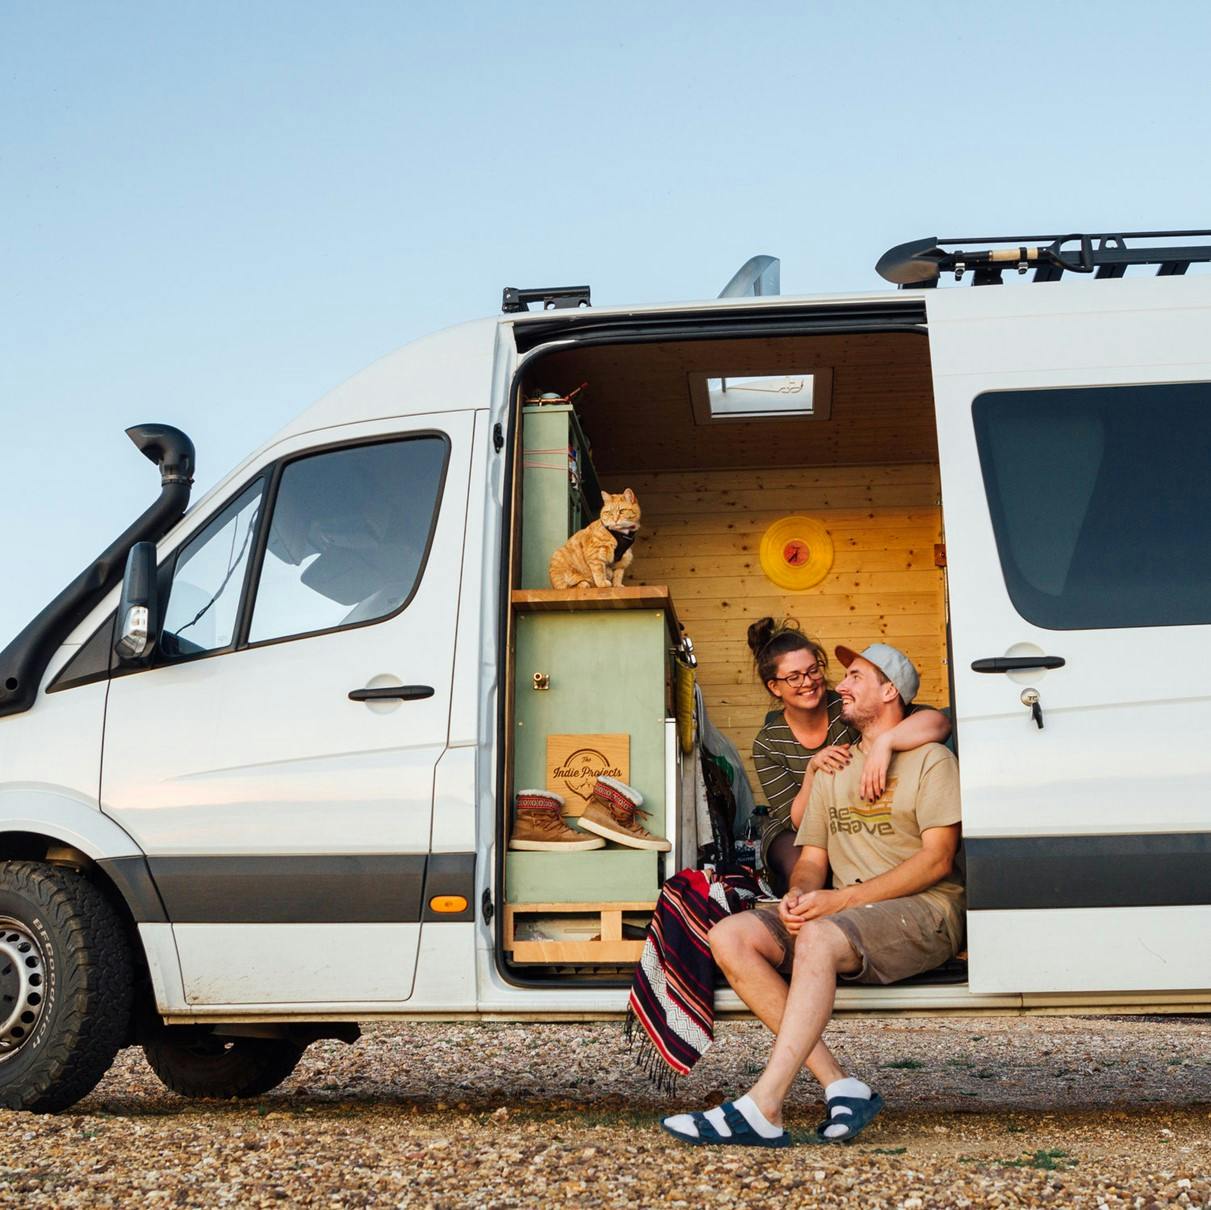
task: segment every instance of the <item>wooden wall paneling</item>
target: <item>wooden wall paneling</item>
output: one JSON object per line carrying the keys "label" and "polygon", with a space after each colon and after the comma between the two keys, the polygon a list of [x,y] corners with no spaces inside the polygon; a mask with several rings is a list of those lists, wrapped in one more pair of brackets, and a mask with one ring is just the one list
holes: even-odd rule
{"label": "wooden wall paneling", "polygon": [[[875,483],[925,483],[937,486],[938,476],[936,467],[926,464],[905,465],[802,467],[772,468],[765,471],[761,485],[767,489],[846,485],[868,486]],[[717,489],[720,485],[713,472],[697,470],[670,470],[654,473],[632,473],[630,485],[637,491],[653,492],[665,494]]]}
{"label": "wooden wall paneling", "polygon": [[[829,577],[837,581],[834,591],[844,593],[849,601],[866,593],[875,593],[881,597],[916,598],[923,594],[930,594],[937,580],[936,569],[861,573],[857,572],[839,572],[834,565]],[[683,578],[670,573],[664,581],[678,602],[688,598],[711,598],[723,600],[739,596],[749,602],[768,598],[772,587],[780,598],[783,592],[771,583],[757,567],[752,574],[710,576],[690,575]]]}
{"label": "wooden wall paneling", "polygon": [[[762,509],[740,514],[692,512],[685,514],[666,513],[658,505],[650,520],[646,509],[643,518],[644,533],[650,538],[657,534],[676,533],[680,538],[695,535],[736,533],[749,536],[758,543],[762,533],[774,521],[785,514],[778,510]],[[830,519],[846,536],[868,530],[888,532],[908,527],[935,526],[938,509],[934,506],[929,508],[916,508],[891,515],[875,512],[872,508],[852,509],[830,509]]]}
{"label": "wooden wall paneling", "polygon": [[[865,506],[885,508],[895,506],[903,508],[926,507],[936,504],[937,490],[922,484],[884,484],[871,486],[837,485],[828,487],[744,488],[729,485],[710,492],[690,492],[675,494],[681,511],[706,511],[725,515],[731,512],[747,512],[757,509],[774,512],[781,516],[789,512],[802,513],[821,509],[852,508]],[[647,499],[662,499],[663,493],[648,493]],[[645,498],[636,491],[642,507]],[[728,475],[729,482],[737,476]]]}
{"label": "wooden wall paneling", "polygon": [[[855,573],[907,571],[934,566],[934,545],[924,540],[916,547],[889,547],[875,550],[861,549],[848,545],[835,551],[833,571]],[[757,550],[714,553],[708,550],[668,557],[662,564],[671,580],[693,576],[739,576],[762,574]]]}
{"label": "wooden wall paneling", "polygon": [[[644,511],[629,584],[666,586],[699,655],[699,678],[713,722],[731,739],[742,756],[759,801],[761,796],[751,763],[751,743],[772,702],[756,680],[744,632],[759,616],[793,616],[831,651],[841,642],[859,649],[872,641],[886,641],[902,648],[922,671],[921,701],[945,706],[949,690],[945,656],[943,573],[934,563],[934,544],[940,541],[939,483],[936,464],[901,464],[860,467],[691,470],[629,477]],[[821,584],[805,592],[785,592],[763,576],[758,555],[761,536],[770,523],[790,513],[812,516],[827,526],[835,546],[834,566]],[[833,658],[830,679],[843,675]]]}

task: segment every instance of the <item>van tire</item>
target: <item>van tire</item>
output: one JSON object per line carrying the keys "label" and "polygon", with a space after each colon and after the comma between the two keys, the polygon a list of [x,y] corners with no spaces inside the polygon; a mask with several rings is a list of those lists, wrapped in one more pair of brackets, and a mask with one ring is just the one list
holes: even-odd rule
{"label": "van tire", "polygon": [[56,1113],[73,1105],[96,1087],[129,1037],[133,996],[133,965],[127,932],[116,910],[104,893],[78,870],[29,861],[0,861],[0,1108]]}
{"label": "van tire", "polygon": [[205,1026],[166,1026],[143,1042],[143,1050],[148,1063],[162,1083],[173,1092],[192,1098],[246,1098],[258,1096],[276,1087],[292,1074],[306,1047],[293,1039],[217,1036]]}

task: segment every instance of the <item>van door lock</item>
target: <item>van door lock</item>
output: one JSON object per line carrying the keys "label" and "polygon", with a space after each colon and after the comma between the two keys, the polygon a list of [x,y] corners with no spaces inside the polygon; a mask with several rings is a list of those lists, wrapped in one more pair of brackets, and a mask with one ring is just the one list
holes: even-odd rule
{"label": "van door lock", "polygon": [[1039,729],[1043,729],[1044,725],[1043,716],[1040,703],[1040,694],[1035,688],[1026,688],[1021,692],[1020,699],[1023,704],[1030,708],[1032,718]]}

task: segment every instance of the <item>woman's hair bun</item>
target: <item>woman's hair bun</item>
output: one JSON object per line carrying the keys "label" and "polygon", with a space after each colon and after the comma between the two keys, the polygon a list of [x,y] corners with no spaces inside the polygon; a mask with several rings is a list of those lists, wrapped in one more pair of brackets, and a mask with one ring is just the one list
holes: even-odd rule
{"label": "woman's hair bun", "polygon": [[[764,617],[749,625],[747,632],[747,641],[754,657],[758,657],[765,646],[773,639],[784,635],[806,640],[797,619],[788,617],[777,623],[772,617]],[[792,642],[792,648],[804,645]]]}
{"label": "woman's hair bun", "polygon": [[773,636],[777,628],[775,621],[772,617],[764,617],[750,624],[747,630],[747,639],[748,645],[754,657],[759,656],[761,651]]}

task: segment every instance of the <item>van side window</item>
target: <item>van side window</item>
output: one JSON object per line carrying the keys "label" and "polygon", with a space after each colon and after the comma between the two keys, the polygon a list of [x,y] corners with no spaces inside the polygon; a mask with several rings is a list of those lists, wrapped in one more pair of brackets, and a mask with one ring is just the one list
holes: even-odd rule
{"label": "van side window", "polygon": [[251,644],[380,620],[404,608],[418,585],[433,534],[447,459],[448,441],[439,435],[426,436],[346,448],[300,458],[283,467],[275,499],[248,637]]}
{"label": "van side window", "polygon": [[260,510],[263,484],[259,479],[247,488],[182,549],[175,562],[159,645],[161,657],[170,659],[222,650],[234,645],[242,595]]}
{"label": "van side window", "polygon": [[973,401],[973,415],[980,459],[1000,561],[1011,601],[1024,619],[1047,629],[1064,630],[1207,624],[1211,622],[1211,481],[1206,471],[1207,450],[1211,447],[1211,383],[989,392]]}

